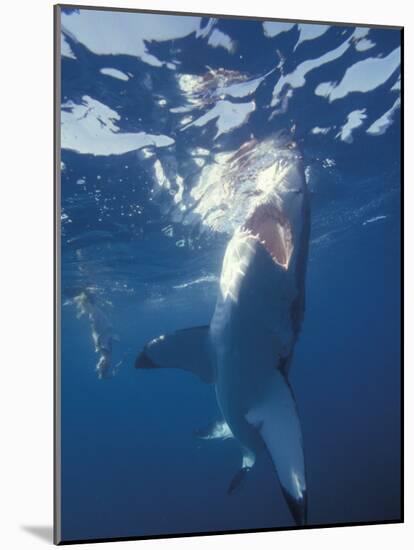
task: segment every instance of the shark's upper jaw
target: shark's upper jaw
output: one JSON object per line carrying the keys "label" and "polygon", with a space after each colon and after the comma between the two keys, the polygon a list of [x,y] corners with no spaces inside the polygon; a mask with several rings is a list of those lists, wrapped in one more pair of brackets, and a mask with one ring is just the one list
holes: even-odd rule
{"label": "shark's upper jaw", "polygon": [[287,270],[292,256],[293,248],[292,230],[289,221],[283,216],[282,212],[274,207],[265,204],[258,207],[243,226],[243,230],[248,232],[262,244],[276,264]]}

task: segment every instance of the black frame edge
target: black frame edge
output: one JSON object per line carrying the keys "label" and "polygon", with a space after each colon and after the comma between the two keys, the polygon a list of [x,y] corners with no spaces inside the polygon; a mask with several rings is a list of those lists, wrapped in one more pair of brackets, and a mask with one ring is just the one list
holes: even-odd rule
{"label": "black frame edge", "polygon": [[231,19],[240,19],[261,21],[301,23],[308,24],[336,25],[341,26],[378,28],[400,30],[404,28],[402,25],[371,24],[366,23],[314,20],[282,18],[278,18],[263,16],[254,16],[231,14],[203,13],[204,12],[186,12],[170,10],[158,10],[139,8],[113,7],[103,6],[94,6],[78,4],[72,4],[60,3],[55,5],[63,8],[102,11],[137,13],[167,15],[185,16],[208,17]]}
{"label": "black frame edge", "polygon": [[54,334],[53,355],[53,460],[53,542],[57,545],[62,543],[61,526],[61,444],[60,431],[61,421],[60,409],[61,405],[60,392],[60,269],[60,158],[61,154],[60,147],[60,98],[61,76],[61,45],[60,38],[61,30],[60,22],[61,8],[56,4],[53,8],[53,93],[54,97],[53,116],[53,145],[54,149],[53,158],[54,165],[53,170],[54,177],[53,186],[53,218],[54,222],[53,241],[53,292],[54,296],[53,305],[53,330]]}
{"label": "black frame edge", "polygon": [[405,144],[404,127],[404,110],[405,98],[404,85],[405,81],[404,64],[405,57],[404,27],[400,28],[401,38],[401,56],[400,60],[401,66],[401,88],[400,92],[401,98],[401,107],[400,114],[401,118],[400,127],[401,136],[400,155],[400,253],[401,255],[400,294],[401,336],[400,334],[401,358],[400,372],[401,374],[400,387],[401,395],[401,408],[400,412],[401,416],[400,425],[401,452],[400,473],[401,505],[401,522],[405,524],[405,455],[405,440],[404,436],[405,420],[405,413],[404,409],[405,397],[405,375],[404,371],[405,359],[405,353],[404,346],[405,342],[404,299],[404,291],[405,281],[404,268],[405,264],[404,253],[404,216],[405,176],[404,167],[405,153],[404,148]]}
{"label": "black frame edge", "polygon": [[260,528],[253,530],[248,529],[236,530],[214,531],[200,532],[178,533],[157,535],[133,536],[106,538],[77,539],[69,540],[62,540],[56,544],[63,546],[77,544],[87,544],[112,542],[135,541],[156,540],[163,539],[180,538],[201,537],[223,535],[248,534],[265,533],[274,533],[286,531],[310,530],[338,528],[375,526],[390,525],[395,525],[405,523],[400,519],[393,519],[391,520],[386,520],[362,522],[338,523],[328,524],[319,524],[303,526],[292,526],[272,528]]}

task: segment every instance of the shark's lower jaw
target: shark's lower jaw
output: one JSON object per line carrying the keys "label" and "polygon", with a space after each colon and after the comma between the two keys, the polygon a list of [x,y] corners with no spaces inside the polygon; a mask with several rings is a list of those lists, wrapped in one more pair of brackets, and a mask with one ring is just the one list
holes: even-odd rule
{"label": "shark's lower jaw", "polygon": [[243,230],[250,234],[262,244],[271,257],[275,264],[287,270],[289,266],[293,251],[293,243],[291,227],[288,221],[286,220],[278,213],[260,212],[260,211],[253,214],[243,226]]}

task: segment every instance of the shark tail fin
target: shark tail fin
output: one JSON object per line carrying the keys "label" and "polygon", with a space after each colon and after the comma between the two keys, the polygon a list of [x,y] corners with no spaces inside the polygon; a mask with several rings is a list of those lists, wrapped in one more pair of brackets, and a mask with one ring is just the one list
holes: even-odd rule
{"label": "shark tail fin", "polygon": [[135,362],[135,368],[141,369],[162,368],[173,368],[182,369],[193,373],[199,376],[201,380],[207,383],[214,383],[214,371],[210,357],[209,344],[209,329],[208,325],[175,331],[171,334],[163,335],[147,343],[142,351],[138,356]]}
{"label": "shark tail fin", "polygon": [[267,394],[256,407],[247,413],[247,421],[256,426],[260,433],[274,466],[286,501],[297,525],[305,525],[307,521],[307,495],[304,456],[300,423],[293,394],[286,378],[280,371],[276,371],[274,380],[267,390]]}

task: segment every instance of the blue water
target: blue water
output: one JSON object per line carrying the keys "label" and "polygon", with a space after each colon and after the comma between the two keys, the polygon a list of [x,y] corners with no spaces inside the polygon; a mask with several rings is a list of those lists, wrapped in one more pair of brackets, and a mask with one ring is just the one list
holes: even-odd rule
{"label": "blue water", "polygon": [[[352,90],[333,102],[313,92],[320,82],[340,83],[349,67],[367,58],[385,58],[401,44],[399,30],[371,29],[365,38],[374,45],[358,51],[353,42],[343,55],[308,72],[303,86],[294,87],[283,113],[270,105],[275,84],[305,61],[334,50],[356,31],[353,27],[332,26],[323,34],[298,44],[298,27],[269,38],[258,20],[217,20],[212,26],[232,39],[233,51],[208,45],[208,36],[189,35],[168,40],[146,42],[147,51],[165,64],[158,67],[121,51],[114,38],[113,55],[99,50],[99,42],[85,44],[75,25],[64,35],[72,56],[62,56],[62,112],[72,113],[74,105],[87,105],[82,117],[96,116],[86,95],[118,114],[116,134],[145,132],[174,139],[174,146],[136,148],[119,154],[113,141],[96,149],[109,121],[97,113],[97,134],[78,137],[77,147],[62,139],[61,205],[62,209],[62,327],[61,331],[62,539],[67,540],[286,527],[294,525],[267,457],[261,456],[243,487],[228,497],[227,486],[241,464],[236,441],[198,441],[193,432],[219,417],[213,388],[187,373],[173,370],[138,371],[132,367],[136,356],[148,340],[180,328],[208,324],[214,310],[221,261],[231,233],[213,230],[200,215],[179,219],[175,197],[158,183],[153,163],[158,159],[171,183],[180,174],[186,188],[181,201],[190,212],[197,207],[188,199],[203,168],[193,163],[191,151],[195,146],[207,150],[207,165],[220,152],[237,150],[252,134],[260,141],[282,128],[291,128],[304,156],[311,195],[312,229],[306,288],[307,300],[304,325],[296,347],[290,378],[301,418],[306,460],[310,525],[395,520],[401,516],[400,501],[400,307],[400,111],[396,107],[384,132],[371,134],[366,130],[394,105],[400,91],[391,89],[399,77],[399,66],[372,89]],[[283,57],[283,65],[264,79],[252,95],[228,99],[235,103],[256,102],[250,118],[216,138],[216,121],[182,130],[182,119],[190,114],[195,121],[220,101],[214,84],[207,89],[199,105],[187,113],[171,113],[170,108],[186,105],[187,97],[176,81],[181,74],[201,75],[222,68],[256,78],[275,68]],[[96,307],[103,313],[112,342],[111,372],[101,380],[95,367],[100,357],[93,344],[91,320],[76,307],[76,297],[86,292]],[[340,134],[350,112],[364,110],[360,126],[352,129],[352,140],[342,140]],[[73,25],[68,18],[82,17],[82,13],[69,10],[62,15],[63,28]],[[126,81],[99,72],[107,66],[123,72]],[[91,36],[108,30],[98,25],[89,27]],[[316,126],[330,129],[324,135],[310,132]],[[76,133],[78,121],[66,131]],[[111,32],[104,39],[111,45]]]}

